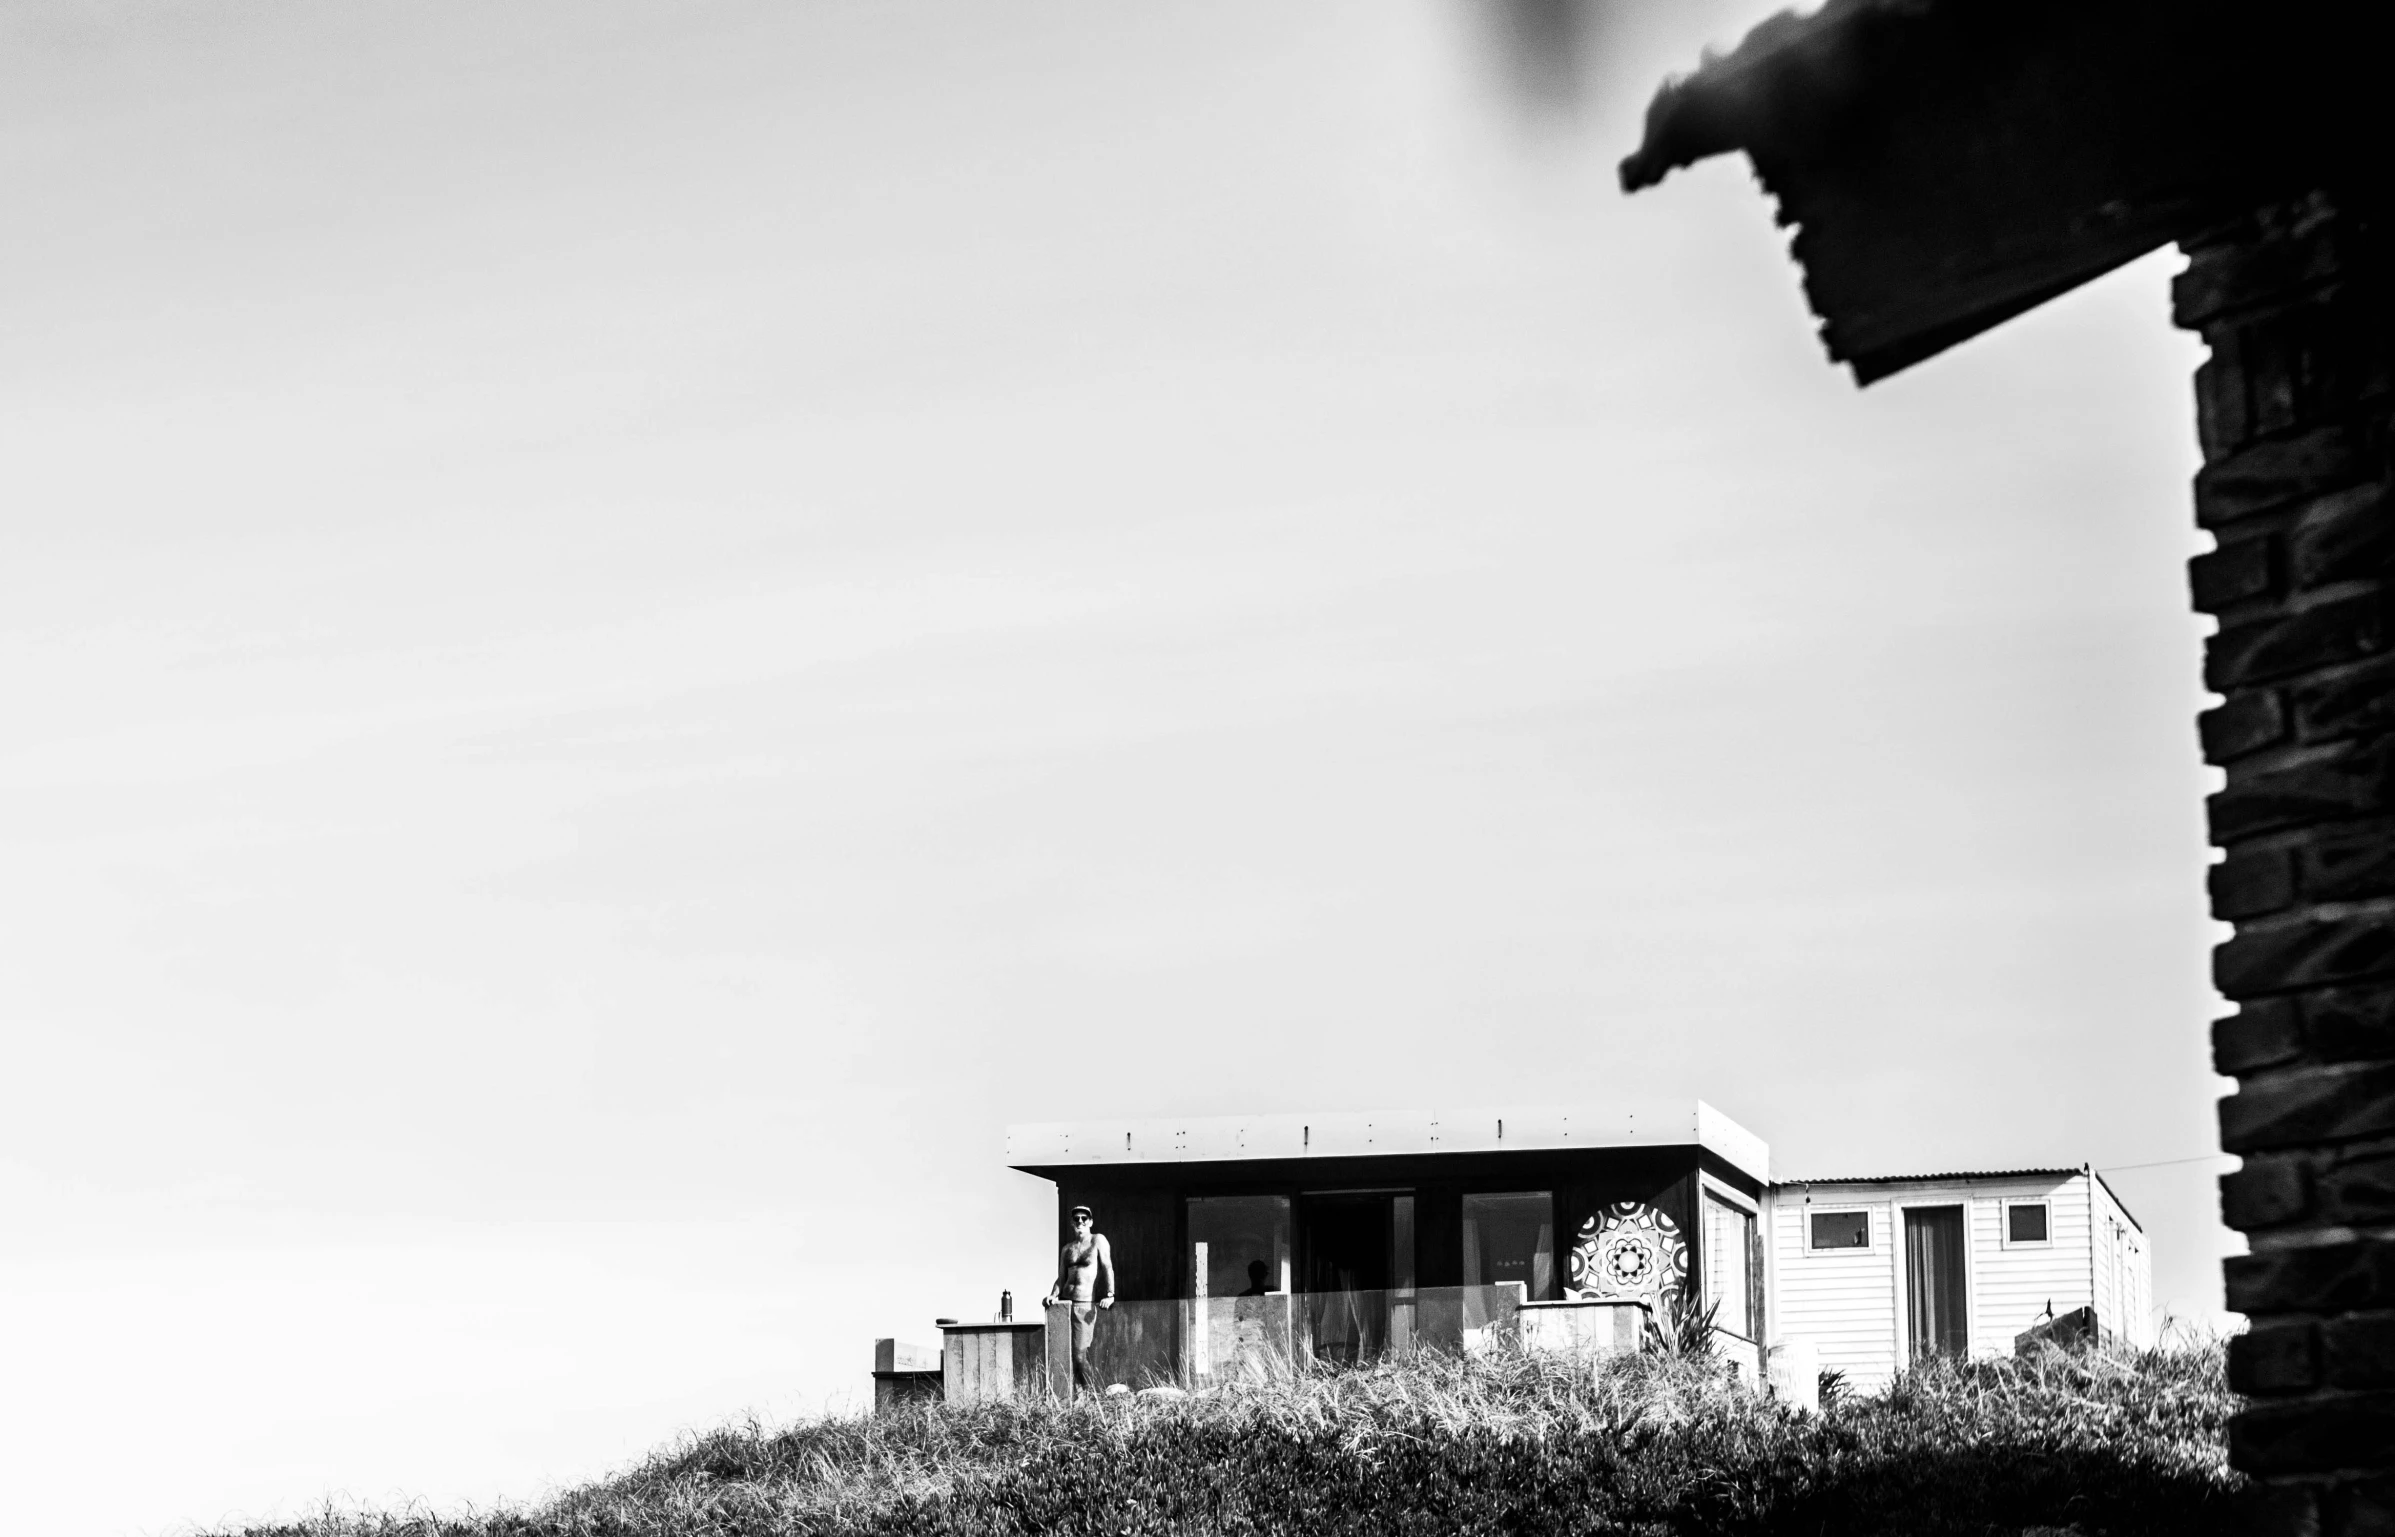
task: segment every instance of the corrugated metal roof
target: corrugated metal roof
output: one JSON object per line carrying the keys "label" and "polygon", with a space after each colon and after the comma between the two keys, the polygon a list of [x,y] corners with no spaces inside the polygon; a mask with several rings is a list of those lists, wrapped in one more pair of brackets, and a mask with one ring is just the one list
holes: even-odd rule
{"label": "corrugated metal roof", "polygon": [[2142,1224],[2098,1171],[2083,1167],[1943,1172],[1913,1175],[1885,1175],[1787,1179],[1772,1182],[1770,1189],[1777,1190],[1805,1187],[1849,1185],[1914,1185],[2039,1178],[2068,1178],[2092,1173],[2130,1222],[2141,1234],[2145,1232]]}
{"label": "corrugated metal roof", "polygon": [[1900,1184],[1949,1183],[1963,1181],[2077,1176],[2087,1171],[2078,1167],[1964,1171],[1900,1175],[1847,1176],[1775,1180],[1772,1188],[1833,1184]]}

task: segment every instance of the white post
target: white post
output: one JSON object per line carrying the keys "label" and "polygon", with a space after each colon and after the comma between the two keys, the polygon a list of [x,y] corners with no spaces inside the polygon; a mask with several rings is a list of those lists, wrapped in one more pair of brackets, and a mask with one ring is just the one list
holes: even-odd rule
{"label": "white post", "polygon": [[1207,1375],[1210,1371],[1209,1339],[1207,1334],[1209,1246],[1205,1240],[1194,1243],[1194,1280],[1190,1337],[1191,1369],[1194,1375]]}
{"label": "white post", "polygon": [[1820,1362],[1817,1344],[1809,1338],[1784,1339],[1768,1349],[1766,1374],[1772,1396],[1782,1403],[1811,1412],[1818,1412]]}

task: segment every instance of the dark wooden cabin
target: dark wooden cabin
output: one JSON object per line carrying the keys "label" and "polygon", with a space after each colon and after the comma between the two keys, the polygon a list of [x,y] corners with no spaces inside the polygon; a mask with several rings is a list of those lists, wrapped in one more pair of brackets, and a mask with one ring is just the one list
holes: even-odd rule
{"label": "dark wooden cabin", "polygon": [[1756,1215],[1769,1175],[1766,1144],[1708,1105],[1684,1100],[1631,1106],[1396,1114],[1289,1115],[1035,1124],[1008,1128],[1008,1164],[1055,1183],[1059,1237],[1069,1237],[1071,1208],[1086,1204],[1111,1246],[1119,1298],[1131,1302],[1268,1293],[1401,1292],[1519,1282],[1531,1303],[1583,1296],[1726,1296],[1729,1331],[1751,1340],[1763,1315]]}

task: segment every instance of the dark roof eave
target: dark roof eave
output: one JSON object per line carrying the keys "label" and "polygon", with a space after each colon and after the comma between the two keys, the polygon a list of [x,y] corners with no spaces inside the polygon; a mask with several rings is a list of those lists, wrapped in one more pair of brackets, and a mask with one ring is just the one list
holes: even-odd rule
{"label": "dark roof eave", "polygon": [[2265,201],[2384,172],[2387,129],[2370,118],[2363,60],[2376,56],[2327,0],[1832,0],[1812,16],[1778,15],[1756,27],[1735,49],[1664,85],[1650,104],[1643,143],[1620,164],[1623,187],[1633,192],[1712,155],[1744,150],[1788,226],[1827,351],[1868,383],[1903,369],[2156,248]]}
{"label": "dark roof eave", "polygon": [[1648,108],[1641,146],[1618,165],[1622,189],[1628,194],[1656,185],[1670,173],[1714,156],[1753,147],[1771,135],[1769,101],[1794,93],[1826,107],[1855,84],[1850,74],[1835,69],[1835,61],[1852,53],[1850,34],[1859,13],[1883,0],[1832,0],[1822,11],[1806,18],[1782,11],[1755,26],[1728,55],[1706,57],[1695,72],[1666,79]]}

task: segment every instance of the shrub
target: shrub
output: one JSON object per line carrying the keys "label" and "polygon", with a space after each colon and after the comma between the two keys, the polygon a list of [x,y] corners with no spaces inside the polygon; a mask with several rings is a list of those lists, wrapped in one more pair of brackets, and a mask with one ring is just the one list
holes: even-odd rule
{"label": "shrub", "polygon": [[2026,1360],[1925,1364],[1879,1395],[1847,1398],[1817,1417],[1784,1410],[1731,1383],[1702,1356],[1652,1353],[1587,1365],[1509,1353],[1471,1361],[1439,1356],[1274,1384],[1237,1385],[1190,1396],[924,1409],[879,1419],[827,1418],[775,1432],[753,1425],[696,1438],[627,1475],[528,1509],[455,1518],[337,1513],[250,1537],[785,1537],[795,1534],[980,1534],[1567,1533],[1732,1537],[1769,1533],[2014,1533],[2043,1524],[2093,1535],[2227,1532],[2236,1481],[2226,1468],[2222,1434],[2231,1408],[2217,1347],[2143,1353],[2051,1350]]}

